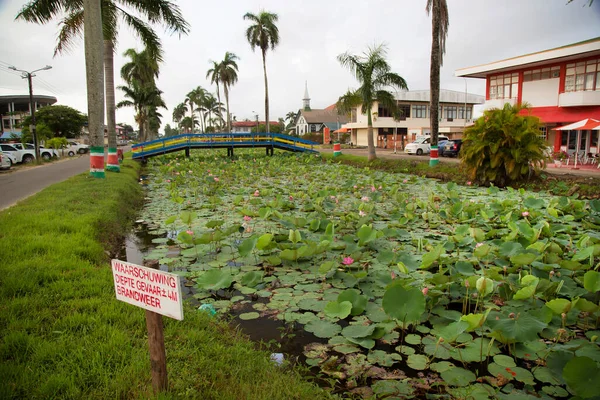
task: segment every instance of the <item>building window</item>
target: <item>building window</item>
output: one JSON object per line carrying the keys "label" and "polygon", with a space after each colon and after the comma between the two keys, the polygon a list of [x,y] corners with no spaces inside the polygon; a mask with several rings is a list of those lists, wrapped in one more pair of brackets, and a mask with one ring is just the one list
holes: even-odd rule
{"label": "building window", "polygon": [[380,106],[378,108],[378,116],[379,118],[384,117],[390,117],[392,116],[390,112],[387,108]]}
{"label": "building window", "polygon": [[565,80],[565,92],[600,90],[600,60],[591,60],[586,62],[582,62],[567,64]]}
{"label": "building window", "polygon": [[518,91],[519,73],[513,73],[511,74],[507,74],[496,76],[490,78],[490,99],[516,99],[518,96]]}
{"label": "building window", "polygon": [[426,105],[413,105],[412,108],[413,114],[413,118],[427,118],[428,116],[428,106]]}
{"label": "building window", "polygon": [[408,104],[399,104],[398,107],[400,114],[400,120],[404,120],[411,117],[411,106]]}
{"label": "building window", "polygon": [[556,78],[560,77],[560,66],[555,66],[553,67],[549,67],[536,69],[524,72],[523,77],[523,81],[526,82],[541,80]]}
{"label": "building window", "polygon": [[472,109],[471,107],[467,107],[466,110],[466,117],[465,114],[465,107],[463,106],[464,107],[459,107],[458,112],[458,118],[461,119],[465,119],[469,120],[472,119]]}
{"label": "building window", "polygon": [[352,123],[356,123],[357,121],[357,109],[355,108],[354,107],[351,111],[351,121]]}
{"label": "building window", "polygon": [[538,136],[540,138],[544,140],[545,142],[547,139],[547,128],[546,126],[542,126],[541,128],[540,126],[540,132]]}
{"label": "building window", "polygon": [[448,121],[449,120],[457,118],[457,107],[455,106],[446,106],[444,107],[445,113],[445,117]]}
{"label": "building window", "polygon": [[312,124],[310,126],[310,131],[314,133],[315,131],[316,133],[316,125]]}

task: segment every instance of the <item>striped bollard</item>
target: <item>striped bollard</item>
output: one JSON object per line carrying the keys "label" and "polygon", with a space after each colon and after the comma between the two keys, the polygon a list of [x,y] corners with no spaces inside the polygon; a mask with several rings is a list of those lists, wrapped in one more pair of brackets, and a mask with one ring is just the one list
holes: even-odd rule
{"label": "striped bollard", "polygon": [[100,146],[92,146],[90,153],[90,176],[97,178],[105,178],[104,163],[104,147]]}
{"label": "striped bollard", "polygon": [[334,157],[338,156],[342,154],[341,149],[341,144],[339,143],[334,143],[333,148],[333,153]]}
{"label": "striped bollard", "polygon": [[432,166],[438,165],[439,161],[438,156],[438,147],[436,144],[435,146],[431,146],[430,153],[430,160],[429,165]]}
{"label": "striped bollard", "polygon": [[109,146],[108,152],[108,156],[106,170],[109,171],[116,172],[120,172],[120,167],[118,157],[117,148],[110,148]]}

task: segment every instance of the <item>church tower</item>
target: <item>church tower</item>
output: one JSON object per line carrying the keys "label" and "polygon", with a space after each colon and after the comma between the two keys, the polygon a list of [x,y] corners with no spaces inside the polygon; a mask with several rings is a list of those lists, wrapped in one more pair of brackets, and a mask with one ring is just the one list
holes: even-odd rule
{"label": "church tower", "polygon": [[310,103],[310,98],[308,92],[307,83],[305,80],[305,91],[303,101],[303,110],[305,111],[309,111],[311,110]]}

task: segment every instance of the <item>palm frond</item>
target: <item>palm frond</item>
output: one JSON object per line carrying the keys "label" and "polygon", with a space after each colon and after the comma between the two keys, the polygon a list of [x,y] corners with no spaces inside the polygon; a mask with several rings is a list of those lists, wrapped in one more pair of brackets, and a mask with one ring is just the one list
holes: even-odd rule
{"label": "palm frond", "polygon": [[84,14],[82,9],[80,11],[71,13],[64,18],[60,23],[61,28],[58,37],[58,42],[54,51],[54,56],[65,53],[70,51],[74,45],[75,40],[81,38],[83,35],[83,22]]}

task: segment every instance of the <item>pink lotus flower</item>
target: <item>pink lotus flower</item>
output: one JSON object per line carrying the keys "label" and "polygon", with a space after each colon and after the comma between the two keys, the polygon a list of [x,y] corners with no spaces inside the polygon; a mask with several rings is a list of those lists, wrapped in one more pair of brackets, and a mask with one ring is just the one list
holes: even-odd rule
{"label": "pink lotus flower", "polygon": [[253,195],[255,197],[256,197],[260,196],[260,194],[258,190],[256,190]]}
{"label": "pink lotus flower", "polygon": [[372,185],[371,190],[373,192],[375,192],[377,190],[374,185],[373,187]]}
{"label": "pink lotus flower", "polygon": [[171,180],[169,179],[166,180],[167,183],[171,183]]}
{"label": "pink lotus flower", "polygon": [[422,292],[425,297],[428,293],[428,290],[430,290],[426,287],[422,289]]}
{"label": "pink lotus flower", "polygon": [[362,217],[368,215],[362,210],[359,211],[359,216],[360,216]]}
{"label": "pink lotus flower", "polygon": [[345,257],[344,259],[343,257],[343,262],[341,262],[345,265],[351,265],[354,261],[355,260],[350,257]]}
{"label": "pink lotus flower", "polygon": [[289,201],[293,201],[294,200],[293,196],[290,195],[289,197]]}
{"label": "pink lotus flower", "polygon": [[477,243],[475,247],[477,248],[483,245],[485,243],[480,242],[478,243]]}
{"label": "pink lotus flower", "polygon": [[391,278],[393,281],[396,277],[396,275],[394,271],[391,271]]}
{"label": "pink lotus flower", "polygon": [[465,287],[468,288],[470,287],[470,284],[468,280],[465,280],[464,283]]}
{"label": "pink lotus flower", "polygon": [[356,189],[359,187],[356,185],[354,185],[353,188]]}
{"label": "pink lotus flower", "polygon": [[243,217],[243,220],[247,222],[251,221],[252,219],[251,217],[246,215],[246,216]]}
{"label": "pink lotus flower", "polygon": [[466,184],[470,186],[471,184],[472,186],[472,182],[470,181],[469,180]]}
{"label": "pink lotus flower", "polygon": [[528,217],[530,215],[528,211],[524,211],[523,213],[522,211],[522,216],[524,217]]}
{"label": "pink lotus flower", "polygon": [[218,177],[214,177],[214,181],[217,182],[219,182],[219,178]]}
{"label": "pink lotus flower", "polygon": [[404,178],[403,183],[408,183],[408,181],[409,180],[405,179]]}
{"label": "pink lotus flower", "polygon": [[185,232],[191,235],[195,234],[194,233],[192,230],[188,230]]}
{"label": "pink lotus flower", "polygon": [[364,202],[369,202],[370,198],[366,196],[364,196],[360,199]]}

